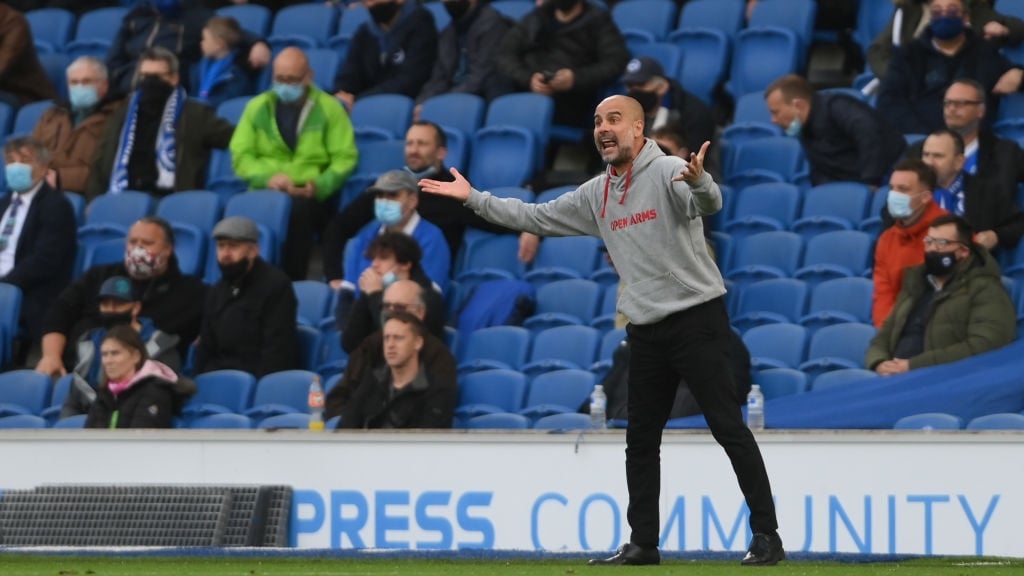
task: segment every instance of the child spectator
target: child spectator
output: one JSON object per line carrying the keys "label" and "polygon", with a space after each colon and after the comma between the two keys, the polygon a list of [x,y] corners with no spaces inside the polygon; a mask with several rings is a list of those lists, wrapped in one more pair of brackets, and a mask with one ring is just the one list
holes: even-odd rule
{"label": "child spectator", "polygon": [[242,37],[242,31],[237,21],[229,17],[213,17],[208,20],[202,31],[201,50],[203,55],[197,68],[193,68],[192,95],[214,107],[229,99],[250,94],[251,90],[249,75],[236,62],[236,52]]}

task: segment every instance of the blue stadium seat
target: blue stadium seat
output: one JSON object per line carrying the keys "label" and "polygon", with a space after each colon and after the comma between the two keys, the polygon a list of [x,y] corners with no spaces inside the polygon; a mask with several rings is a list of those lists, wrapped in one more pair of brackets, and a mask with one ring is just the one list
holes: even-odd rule
{"label": "blue stadium seat", "polygon": [[808,383],[806,375],[801,371],[790,368],[771,368],[757,372],[754,376],[754,383],[759,385],[766,400],[770,400],[779,397],[806,392]]}
{"label": "blue stadium seat", "polygon": [[321,363],[322,350],[321,345],[321,332],[315,327],[303,325],[296,325],[296,331],[298,346],[298,350],[299,368],[313,372],[317,370]]}
{"label": "blue stadium seat", "polygon": [[496,369],[516,370],[525,362],[530,349],[531,337],[529,330],[516,326],[493,326],[472,331],[467,337],[464,350],[459,358],[458,370],[460,374]]}
{"label": "blue stadium seat", "polygon": [[797,368],[804,359],[807,339],[806,329],[801,326],[794,324],[777,323],[754,327],[743,334],[742,338],[750,352],[752,369],[761,370],[771,368]]}
{"label": "blue stadium seat", "polygon": [[332,299],[333,291],[326,283],[319,281],[306,280],[293,282],[293,289],[298,300],[297,315],[297,323],[306,326],[318,326],[322,319],[330,315],[329,305]]}
{"label": "blue stadium seat", "polygon": [[[683,58],[682,49],[674,44],[665,42],[652,42],[632,47],[631,52],[633,57],[641,57],[646,56],[655,59],[662,67],[667,77],[675,79],[677,78],[682,67]],[[632,3],[645,1],[643,0],[629,0],[629,9],[632,9]],[[619,4],[626,7],[626,3]]]}
{"label": "blue stadium seat", "polygon": [[1017,92],[1001,96],[997,120],[1024,119],[1024,93]]}
{"label": "blue stadium seat", "polygon": [[[611,315],[612,321],[609,327],[602,337],[597,360],[589,367],[590,372],[594,374],[596,383],[602,382],[613,365],[613,356],[620,346],[623,346],[627,336],[624,328],[614,328],[614,315]],[[591,326],[600,329],[594,322]]]}
{"label": "blue stadium seat", "polygon": [[353,4],[341,12],[339,25],[337,34],[329,38],[327,42],[327,46],[338,53],[343,62],[346,57],[349,45],[355,33],[359,27],[365,23],[372,22],[368,9],[363,4]]}
{"label": "blue stadium seat", "polygon": [[[0,137],[4,138],[10,133],[10,129],[14,116],[14,112],[11,106],[5,103],[0,103]],[[6,191],[6,187],[4,185],[0,185],[0,191]],[[3,178],[0,174],[0,184],[3,184]]]}
{"label": "blue stadium seat", "polygon": [[411,98],[400,94],[376,94],[361,98],[356,101],[350,114],[350,118],[358,140],[365,140],[370,139],[379,140],[398,139],[404,142],[406,132],[411,122],[414,102]]}
{"label": "blue stadium seat", "polygon": [[337,26],[338,14],[338,9],[331,5],[318,4],[297,5],[286,7],[277,12],[272,25],[271,34],[268,41],[273,48],[288,45],[295,45],[309,49],[325,45]]}
{"label": "blue stadium seat", "polygon": [[[321,324],[321,336],[320,340],[321,350],[318,365],[315,370],[326,382],[330,383],[332,378],[342,375],[348,363],[348,355],[341,346],[341,333],[333,326],[325,327]],[[327,384],[325,385],[325,394],[328,390]]]}
{"label": "blue stadium seat", "polygon": [[200,416],[189,422],[187,427],[193,429],[251,429],[253,424],[250,418],[240,414],[221,413]]}
{"label": "blue stadium seat", "polygon": [[238,370],[218,370],[199,375],[195,378],[196,388],[196,394],[192,396],[182,409],[182,417],[189,421],[196,418],[217,414],[226,414],[231,413],[240,414],[249,408],[252,395],[256,385],[256,378],[251,374]]}
{"label": "blue stadium seat", "polygon": [[269,9],[263,6],[252,4],[243,4],[223,7],[216,10],[217,15],[225,17],[230,17],[236,20],[242,28],[260,37],[266,37],[270,30],[273,15]]}
{"label": "blue stadium seat", "polygon": [[789,30],[774,28],[747,28],[738,33],[731,68],[730,79],[725,88],[735,96],[762,91],[775,79],[784,75],[798,72],[800,64],[800,41],[796,34]]}
{"label": "blue stadium seat", "polygon": [[[484,414],[470,418],[464,425],[465,428],[472,429],[499,429],[503,430],[514,429],[525,429],[529,428],[529,420],[520,415],[508,413],[495,413],[491,414]],[[503,3],[516,4],[524,4],[516,0],[499,0],[493,4]]]}
{"label": "blue stadium seat", "polygon": [[237,125],[242,115],[252,96],[242,96],[226,100],[219,105],[216,110],[218,116],[233,124]]}
{"label": "blue stadium seat", "polygon": [[854,182],[838,182],[812,187],[805,196],[800,219],[793,223],[790,229],[800,234],[807,240],[816,235],[830,231],[855,229],[866,216],[871,202],[873,192],[869,186]]}
{"label": "blue stadium seat", "polygon": [[80,194],[72,192],[64,192],[65,197],[71,205],[74,213],[77,225],[80,226],[84,223],[86,204],[84,197]]}
{"label": "blue stadium seat", "polygon": [[756,139],[783,136],[782,130],[771,121],[771,115],[764,98],[762,92],[752,92],[737,97],[733,121],[730,125],[726,126],[722,136],[721,145],[722,166],[725,174],[732,174],[736,169],[736,152],[742,144]]}
{"label": "blue stadium seat", "polygon": [[544,372],[562,369],[586,369],[594,362],[600,340],[598,331],[588,326],[571,325],[552,328],[542,331],[535,336],[529,362],[522,366],[521,370],[529,376],[534,377]]}
{"label": "blue stadium seat", "polygon": [[526,389],[526,378],[523,373],[512,370],[497,369],[471,373],[461,377],[459,383],[459,404],[455,411],[456,420],[464,422],[474,417],[486,414],[494,414],[506,412],[513,413],[521,409]]}
{"label": "blue stadium seat", "polygon": [[25,414],[38,415],[48,406],[51,398],[51,381],[48,376],[32,370],[15,370],[0,374],[0,416],[25,415]]}
{"label": "blue stadium seat", "polygon": [[871,204],[866,218],[862,221],[858,227],[859,230],[869,233],[872,237],[877,239],[881,232],[882,226],[881,214],[886,205],[889,188],[886,184],[876,189],[871,198]]}
{"label": "blue stadium seat", "polygon": [[306,54],[309,60],[310,67],[313,73],[313,81],[315,85],[326,92],[333,93],[335,78],[341,62],[338,53],[333,50],[324,48],[306,49]]}
{"label": "blue stadium seat", "polygon": [[88,415],[86,414],[81,414],[59,419],[53,423],[53,428],[62,429],[79,429],[84,428]]}
{"label": "blue stadium seat", "polygon": [[752,29],[763,28],[778,28],[792,31],[800,41],[799,50],[801,70],[806,67],[807,60],[814,34],[814,25],[817,8],[816,0],[787,0],[783,2],[769,1],[757,3],[747,25]]}
{"label": "blue stadium seat", "polygon": [[716,0],[691,0],[684,5],[679,17],[677,29],[681,30],[700,29],[714,29],[723,32],[730,41],[743,28],[745,20],[745,3]]}
{"label": "blue stadium seat", "polygon": [[207,171],[206,189],[217,193],[221,200],[222,204],[226,204],[227,200],[232,196],[248,189],[248,184],[242,180],[234,173],[230,151],[214,149],[211,153]]}
{"label": "blue stadium seat", "polygon": [[531,270],[524,275],[523,279],[535,285],[539,285],[559,279],[586,278],[594,271],[599,257],[600,240],[592,236],[546,237],[540,244]]}
{"label": "blue stadium seat", "polygon": [[536,196],[535,203],[540,204],[548,202],[558,198],[562,195],[576,190],[580,186],[574,185],[565,185],[548,189],[542,191]]}
{"label": "blue stadium seat", "polygon": [[46,420],[39,416],[27,414],[22,414],[18,415],[13,415],[4,417],[0,417],[0,429],[41,429],[47,427]]}
{"label": "blue stadium seat", "polygon": [[490,3],[491,7],[510,19],[517,21],[522,19],[525,15],[531,12],[535,9],[535,5],[531,2],[524,2],[520,0],[495,0]]}
{"label": "blue stadium seat", "polygon": [[11,136],[26,136],[30,135],[43,116],[43,113],[53,107],[53,100],[41,100],[38,102],[34,102],[25,105],[18,109],[18,113],[14,116],[14,125],[11,129]]}
{"label": "blue stadium seat", "polygon": [[162,198],[156,208],[156,215],[161,217],[170,222],[185,224],[196,227],[206,235],[212,234],[212,230],[221,217],[222,210],[221,199],[216,193],[205,190],[191,190],[176,192]]}
{"label": "blue stadium seat", "polygon": [[698,97],[708,105],[712,105],[716,87],[723,82],[729,69],[730,43],[728,36],[720,30],[704,28],[679,29],[669,34],[667,42],[679,48],[682,55],[681,69],[676,72],[676,78],[686,90]]}
{"label": "blue stadium seat", "polygon": [[590,430],[593,426],[589,414],[573,413],[561,413],[545,416],[537,420],[533,425],[533,429],[542,430],[563,431]]}
{"label": "blue stadium seat", "polygon": [[319,376],[315,373],[304,370],[289,370],[269,374],[263,377],[257,382],[251,408],[244,411],[245,415],[257,420],[280,414],[297,413],[305,414],[308,410],[308,392],[312,379]]}
{"label": "blue stadium seat", "polygon": [[802,186],[809,182],[808,171],[801,144],[798,139],[783,137],[770,137],[749,140],[736,147],[732,168],[733,172],[727,175],[729,185],[739,189],[762,182],[788,182]]}
{"label": "blue stadium seat", "polygon": [[632,30],[640,30],[650,33],[658,40],[664,39],[675,24],[677,16],[677,5],[671,0],[631,0],[627,2],[619,2],[611,10],[612,19],[622,33]]}
{"label": "blue stadium seat", "polygon": [[603,286],[604,290],[600,305],[597,312],[597,316],[592,320],[590,325],[595,328],[602,331],[612,330],[614,327],[617,309],[618,283]]}
{"label": "blue stadium seat", "polygon": [[40,46],[48,46],[51,52],[63,52],[70,40],[76,17],[69,11],[57,8],[29,10],[24,15],[30,27],[32,37],[38,51]]}
{"label": "blue stadium seat", "polygon": [[129,229],[138,219],[153,213],[155,206],[153,197],[146,193],[134,191],[126,191],[118,194],[103,194],[95,198],[88,206],[86,216],[86,225],[78,230],[80,235],[87,230],[101,228],[114,229],[126,235]]}
{"label": "blue stadium seat", "polygon": [[[124,238],[116,238],[112,239],[86,243],[80,246],[80,252],[82,252],[81,267],[81,271],[83,272],[95,266],[114,264],[124,261],[126,250],[126,243]],[[176,245],[176,252],[178,248]]]}
{"label": "blue stadium seat", "polygon": [[812,379],[825,372],[842,369],[863,369],[865,354],[876,331],[874,325],[858,323],[844,323],[819,328],[811,338],[806,361],[798,367]]}
{"label": "blue stadium seat", "polygon": [[737,314],[732,320],[732,324],[742,332],[759,325],[774,323],[796,323],[802,316],[807,302],[809,290],[803,281],[786,278],[759,281],[745,286],[740,296]]}
{"label": "blue stadium seat", "polygon": [[474,94],[456,93],[446,93],[429,98],[423,102],[420,118],[424,120],[431,121],[443,127],[455,129],[460,131],[467,136],[471,135],[483,125],[487,105],[483,98]]}
{"label": "blue stadium seat", "polygon": [[1024,430],[1024,415],[1016,413],[997,413],[973,418],[966,426],[966,430]]}
{"label": "blue stadium seat", "polygon": [[813,333],[822,327],[842,323],[851,322],[870,323],[874,286],[871,280],[861,277],[852,277],[828,280],[817,285],[813,288],[807,315],[800,318],[800,323]]}
{"label": "blue stadium seat", "polygon": [[73,381],[74,374],[66,374],[55,381],[53,385],[51,394],[48,405],[39,414],[52,425],[59,417]]}
{"label": "blue stadium seat", "polygon": [[552,282],[541,286],[537,289],[536,309],[535,314],[524,321],[524,327],[536,333],[559,326],[580,325],[588,325],[595,317],[602,293],[601,286],[589,280],[579,279],[569,279]]}
{"label": "blue stadium seat", "polygon": [[851,385],[880,376],[871,370],[849,368],[851,369],[839,369],[819,374],[811,381],[811,391],[819,391]]}
{"label": "blue stadium seat", "polygon": [[873,258],[873,240],[867,233],[853,230],[843,230],[823,233],[810,239],[807,245],[802,267],[795,272],[794,277],[804,280],[813,286],[826,280],[844,277],[859,277],[871,266]]}
{"label": "blue stadium seat", "polygon": [[498,279],[515,279],[522,275],[525,266],[518,260],[519,240],[513,235],[495,235],[475,242],[466,247],[463,270],[458,274],[456,279],[467,293],[473,287],[483,281]]}
{"label": "blue stadium seat", "polygon": [[81,15],[78,20],[74,40],[68,43],[65,51],[73,59],[83,55],[93,55],[102,61],[106,61],[106,55],[110,48],[113,35],[121,26],[122,20],[129,10],[124,7],[111,7],[88,11]]}
{"label": "blue stadium seat", "polygon": [[786,230],[796,218],[800,208],[801,192],[795,185],[791,184],[773,182],[753,185],[742,189],[737,195],[732,219],[725,223],[724,230],[737,242],[751,235],[763,232]]}
{"label": "blue stadium seat", "polygon": [[884,30],[891,19],[895,10],[895,3],[890,0],[860,0],[857,19],[857,26],[853,34],[853,39],[860,47],[865,55],[868,48],[880,32]]}
{"label": "blue stadium seat", "polygon": [[901,418],[895,422],[893,428],[899,430],[958,430],[963,429],[963,420],[955,415],[944,413],[922,413],[908,416]]}
{"label": "blue stadium seat", "polygon": [[530,181],[541,161],[537,153],[540,148],[533,133],[522,127],[505,125],[485,127],[475,133],[473,139],[473,159],[470,167],[469,178],[473,185],[483,190],[498,186],[521,186]]}
{"label": "blue stadium seat", "polygon": [[[510,126],[526,129],[534,138],[535,165],[540,166],[544,164],[544,154],[551,136],[554,103],[551,97],[532,93],[515,93],[498,97],[489,103],[485,117],[484,128]],[[479,156],[475,143],[473,153],[475,162]]]}
{"label": "blue stadium seat", "polygon": [[224,217],[241,216],[249,218],[261,227],[261,253],[266,245],[272,248],[272,254],[260,253],[263,258],[272,263],[277,263],[279,259],[280,247],[287,237],[291,206],[291,198],[286,194],[276,191],[264,190],[266,191],[252,191],[234,195],[227,202],[224,212]]}
{"label": "blue stadium seat", "polygon": [[741,291],[746,284],[755,281],[770,278],[783,278],[790,277],[800,263],[803,250],[803,242],[799,235],[789,232],[766,232],[747,237],[739,244],[733,258],[733,267],[727,274],[727,278],[735,283]]}
{"label": "blue stadium seat", "polygon": [[518,412],[534,421],[550,415],[557,414],[575,413],[591,394],[595,383],[594,374],[585,370],[559,370],[540,374],[530,383],[523,409]]}
{"label": "blue stadium seat", "polygon": [[308,429],[310,417],[307,413],[285,413],[267,417],[259,421],[257,428],[262,429]]}
{"label": "blue stadium seat", "polygon": [[732,258],[734,251],[735,242],[731,235],[723,232],[713,231],[706,234],[709,240],[715,255],[716,263],[721,271],[725,271],[730,269],[732,264]]}
{"label": "blue stadium seat", "polygon": [[725,222],[732,218],[732,213],[736,198],[736,192],[729,185],[720,184],[720,189],[722,197],[722,209],[709,217],[710,229],[716,231],[721,231]]}

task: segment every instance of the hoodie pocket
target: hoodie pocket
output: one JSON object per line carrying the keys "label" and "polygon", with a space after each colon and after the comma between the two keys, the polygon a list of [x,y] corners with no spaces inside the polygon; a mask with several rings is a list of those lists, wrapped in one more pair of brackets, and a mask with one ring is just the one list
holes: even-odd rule
{"label": "hoodie pocket", "polygon": [[700,295],[700,291],[678,278],[672,272],[668,272],[663,275],[630,284],[624,290],[620,301],[621,310],[632,322],[645,322],[653,316],[661,316],[660,311],[664,311],[671,303],[686,301]]}

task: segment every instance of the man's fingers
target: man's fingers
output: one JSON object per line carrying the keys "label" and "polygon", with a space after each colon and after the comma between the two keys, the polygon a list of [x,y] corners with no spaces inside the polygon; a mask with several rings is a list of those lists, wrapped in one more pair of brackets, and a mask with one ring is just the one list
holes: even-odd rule
{"label": "man's fingers", "polygon": [[457,168],[453,167],[450,168],[450,172],[457,180],[460,179],[465,179],[461,173],[459,172]]}
{"label": "man's fingers", "polygon": [[711,142],[709,141],[705,141],[701,147],[698,156],[702,161],[705,156],[707,151],[710,146]]}

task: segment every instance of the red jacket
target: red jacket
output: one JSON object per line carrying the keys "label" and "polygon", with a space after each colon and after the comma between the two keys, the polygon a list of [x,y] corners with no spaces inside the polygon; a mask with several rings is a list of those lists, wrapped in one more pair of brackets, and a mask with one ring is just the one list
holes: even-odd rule
{"label": "red jacket", "polygon": [[928,206],[920,219],[909,227],[905,227],[898,221],[880,235],[876,247],[873,275],[874,291],[872,318],[876,327],[880,328],[892,310],[902,285],[903,272],[905,268],[922,264],[924,260],[924,251],[923,240],[927,233],[931,222],[937,217],[948,212],[934,202],[929,200]]}

